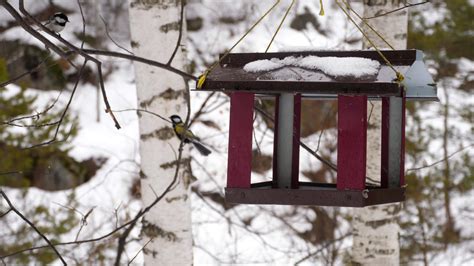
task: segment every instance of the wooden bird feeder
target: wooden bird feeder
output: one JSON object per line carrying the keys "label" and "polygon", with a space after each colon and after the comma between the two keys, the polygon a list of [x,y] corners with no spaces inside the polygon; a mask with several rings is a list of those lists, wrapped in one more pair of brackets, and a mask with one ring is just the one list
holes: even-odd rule
{"label": "wooden bird feeder", "polygon": [[[403,201],[405,197],[404,162],[405,130],[405,99],[422,100],[437,100],[436,87],[423,62],[423,52],[416,50],[381,51],[393,66],[388,66],[376,51],[337,51],[228,54],[207,77],[204,84],[200,90],[227,92],[231,97],[227,185],[225,192],[226,201],[233,203],[254,204],[283,204],[357,207]],[[332,98],[338,101],[337,128],[338,126],[337,184],[322,184],[299,181],[299,166],[301,103],[301,98],[325,99]],[[255,97],[276,97],[273,166],[273,181],[251,184],[252,138],[254,105]],[[309,56],[330,59],[337,57],[343,59],[350,57],[373,59],[381,64],[375,73],[356,78],[344,76],[336,77],[316,69],[306,69],[300,66],[290,65],[264,72],[254,73],[243,70],[246,64],[260,60],[284,60],[289,57],[300,58]],[[366,186],[367,105],[368,99],[381,99],[382,105],[381,186]],[[394,68],[405,77],[403,85],[395,81]]]}

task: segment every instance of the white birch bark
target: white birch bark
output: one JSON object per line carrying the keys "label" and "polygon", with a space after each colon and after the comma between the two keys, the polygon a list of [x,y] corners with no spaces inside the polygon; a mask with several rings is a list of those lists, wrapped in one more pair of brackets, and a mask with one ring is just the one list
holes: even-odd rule
{"label": "white birch bark", "polygon": [[[400,260],[399,233],[398,216],[401,209],[401,204],[398,203],[394,204],[388,204],[356,209],[354,209],[353,232],[352,262],[357,264],[368,265],[399,265]],[[406,8],[405,10],[377,18],[367,20],[369,24],[375,28],[395,49],[406,49],[407,25],[407,21],[408,13]],[[380,180],[381,162],[381,102],[372,102],[374,105],[369,123],[367,150],[367,176]],[[371,17],[392,10],[401,6],[404,1],[392,0],[364,0],[364,17]],[[368,27],[364,27],[365,32],[369,34],[370,38],[378,48],[389,49],[386,43],[376,36]],[[370,113],[372,107],[369,103],[368,112]],[[370,44],[366,43],[366,48],[370,48]]]}
{"label": "white birch bark", "polygon": [[[192,265],[192,258],[191,210],[188,193],[189,167],[189,157],[185,151],[181,165],[178,183],[143,219],[143,226],[140,236],[144,245],[151,238],[153,240],[143,249],[145,265]],[[180,0],[130,0],[130,18],[131,36],[133,51],[136,55],[166,63],[175,49],[179,34],[181,4]],[[141,192],[144,206],[148,206],[173,180],[176,165],[175,161],[179,145],[179,141],[175,136],[170,124],[150,115],[139,115],[141,170]],[[185,118],[187,109],[185,97],[188,92],[185,81],[182,77],[171,72],[142,64],[136,63],[135,68],[138,102],[138,107],[157,113],[165,117],[175,114]],[[181,45],[171,66],[184,70],[186,63],[184,49]]]}

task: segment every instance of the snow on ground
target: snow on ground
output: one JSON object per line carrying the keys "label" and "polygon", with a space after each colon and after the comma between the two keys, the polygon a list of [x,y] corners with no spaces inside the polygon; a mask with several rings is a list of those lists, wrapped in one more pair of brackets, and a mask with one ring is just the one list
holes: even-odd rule
{"label": "snow on ground", "polygon": [[[100,236],[113,230],[116,222],[120,225],[137,212],[141,206],[141,202],[132,199],[129,192],[133,178],[138,177],[139,167],[138,140],[139,136],[137,115],[134,111],[115,113],[122,127],[120,131],[116,129],[113,122],[105,111],[102,95],[97,93],[97,87],[81,83],[78,87],[68,114],[79,119],[79,128],[78,135],[68,147],[72,148],[70,154],[79,161],[93,157],[104,157],[108,159],[106,163],[90,181],[74,189],[55,192],[48,192],[32,188],[25,195],[21,190],[11,189],[5,189],[7,194],[20,210],[29,210],[35,206],[43,205],[60,218],[62,214],[67,212],[66,208],[61,206],[68,206],[68,198],[73,194],[80,205],[75,209],[84,214],[92,208],[95,209],[88,218],[88,224],[82,229],[79,239],[85,239]],[[134,80],[133,63],[121,60],[102,58],[104,63],[105,67],[112,65],[115,69],[105,82],[110,104],[114,110],[136,108],[137,102]],[[82,26],[80,12],[68,16],[71,22],[61,34],[63,38],[70,40],[76,45],[80,45],[73,33],[80,30]],[[34,45],[43,45],[17,27],[2,33],[1,38],[10,40],[19,39]],[[41,92],[32,88],[27,90],[27,95],[38,95],[37,110],[43,110],[45,105],[59,95],[57,91]],[[72,85],[62,92],[62,94],[54,108],[57,111],[63,109],[71,94]],[[81,216],[77,215],[77,227],[63,237],[62,241],[70,241],[74,239],[79,229]],[[132,243],[126,247],[131,258],[141,246]],[[73,9],[77,8],[77,2],[62,2],[58,3]],[[49,3],[44,2],[37,5],[27,4],[27,9],[31,11]],[[75,249],[76,255],[87,256],[86,250],[79,248]],[[6,94],[11,93],[17,90],[16,85],[8,85]],[[14,223],[19,222],[18,218],[12,215],[7,218]],[[139,228],[132,230],[132,236],[138,236]],[[98,94],[100,109],[96,108]],[[89,62],[89,66],[95,70],[95,65]],[[95,120],[100,111],[100,121]],[[136,262],[140,262],[142,257],[137,257]],[[9,18],[9,13],[1,18]],[[6,13],[1,9],[2,14]]]}
{"label": "snow on ground", "polygon": [[[94,86],[81,84],[70,111],[79,118],[81,130],[72,144],[71,154],[79,160],[94,156],[106,156],[108,161],[92,180],[76,189],[75,193],[81,204],[78,210],[85,212],[91,208],[96,207],[82,236],[97,236],[109,230],[111,224],[102,225],[104,219],[114,220],[114,211],[118,208],[120,215],[133,214],[140,207],[140,203],[130,199],[128,191],[132,179],[138,172],[138,123],[135,111],[115,113],[123,128],[117,131],[108,116],[102,110],[100,123],[96,121],[96,90]],[[314,247],[302,241],[279,220],[272,218],[273,214],[290,212],[292,208],[285,206],[237,206],[223,214],[220,205],[201,199],[198,194],[192,193],[194,249],[194,261],[196,265],[211,264],[273,262],[281,264],[293,263],[309,252],[314,251]],[[272,5],[274,1],[224,1],[204,0],[200,1],[189,1],[187,11],[190,19],[198,14],[204,19],[202,30],[189,33],[189,57],[197,61],[198,67],[195,74],[199,74],[204,70],[203,65],[214,62],[219,54],[229,47]],[[193,184],[203,191],[211,191],[223,194],[226,174],[229,101],[226,97],[221,95],[210,104],[211,113],[203,115],[201,119],[214,121],[220,129],[208,127],[201,123],[194,124],[192,131],[213,148],[213,153],[208,157],[199,156],[196,151],[191,150],[193,171],[198,180]],[[325,0],[326,15],[317,19],[321,28],[318,32],[311,24],[302,33],[288,27],[288,19],[269,51],[289,50],[291,46],[310,46],[317,50],[326,49],[360,49],[360,41],[349,45],[343,41],[361,36],[333,5],[333,1]],[[133,83],[134,73],[131,63],[105,59],[109,63],[118,67],[105,84],[113,110],[136,108],[136,95]],[[251,52],[264,51],[289,2],[284,1],[236,48],[235,52]],[[8,189],[7,194],[25,209],[27,204],[46,204],[51,210],[59,213],[63,209],[55,203],[64,204],[72,191],[48,192],[30,189],[25,200],[18,190]],[[259,146],[263,154],[272,154],[272,133],[265,129],[263,122],[257,119],[255,139],[262,141]],[[290,224],[301,230],[309,229],[309,225],[303,218],[314,219],[315,212],[298,207],[293,219],[289,219]],[[296,10],[301,14],[307,7],[315,14],[319,13],[319,1],[309,0],[299,0],[289,16],[294,16]],[[301,171],[319,169],[320,163],[301,150]],[[209,93],[204,92],[192,92],[192,111],[196,112]],[[19,37],[37,43],[19,29],[13,29],[3,34],[2,38],[14,39]],[[304,139],[310,147],[317,147],[319,133]],[[335,132],[329,131],[322,136],[322,143],[335,141]],[[269,170],[263,174],[252,174],[252,180],[268,180],[271,174]],[[338,234],[349,231],[350,225],[346,222],[340,221]],[[237,25],[222,23],[221,19],[226,16],[240,21]],[[129,256],[133,256],[141,246],[132,244],[127,250]],[[76,39],[67,28],[61,35],[68,39]],[[436,114],[435,108],[427,107],[423,116]],[[54,99],[57,93],[40,93],[46,99]],[[342,248],[350,247],[351,242],[349,237],[343,241]],[[69,93],[65,92],[59,103],[63,107]],[[69,20],[81,21],[80,14],[74,14]],[[269,61],[268,70],[281,63]],[[69,240],[75,236],[75,230],[64,240]],[[440,264],[447,262],[441,259],[451,255],[440,256]],[[72,5],[76,3],[61,1],[61,4]],[[138,236],[138,229],[132,232],[133,237]],[[76,29],[81,27],[80,23],[73,23]],[[429,148],[439,149],[439,143]],[[454,97],[456,101],[468,96]],[[439,120],[433,118],[432,123],[438,124]],[[251,221],[247,228],[243,221]],[[141,263],[140,255],[135,262]],[[101,111],[104,104],[100,99]],[[318,64],[311,60],[311,66]],[[331,159],[335,162],[335,153]],[[453,204],[459,203],[454,199]]]}

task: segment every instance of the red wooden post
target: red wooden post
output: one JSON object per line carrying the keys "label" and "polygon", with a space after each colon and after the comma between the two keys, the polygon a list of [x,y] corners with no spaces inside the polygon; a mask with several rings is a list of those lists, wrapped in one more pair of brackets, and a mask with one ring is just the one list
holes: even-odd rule
{"label": "red wooden post", "polygon": [[293,130],[293,140],[292,163],[292,175],[291,188],[295,188],[295,189],[299,187],[299,166],[300,138],[301,116],[301,94],[295,94],[294,99],[294,107]]}
{"label": "red wooden post", "polygon": [[254,93],[240,92],[233,92],[231,95],[230,120],[229,133],[228,160],[227,188],[251,188],[251,171],[252,149],[253,112],[254,108]]}
{"label": "red wooden post", "polygon": [[338,167],[337,180],[337,190],[361,190],[365,189],[366,165],[367,122],[367,96],[356,96],[338,95],[338,148],[337,163]]}

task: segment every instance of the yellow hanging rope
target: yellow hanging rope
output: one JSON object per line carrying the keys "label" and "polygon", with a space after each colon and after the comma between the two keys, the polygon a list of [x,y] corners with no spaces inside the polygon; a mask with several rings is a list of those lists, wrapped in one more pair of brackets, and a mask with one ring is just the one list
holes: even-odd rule
{"label": "yellow hanging rope", "polygon": [[294,4],[296,0],[292,0],[291,4],[290,5],[285,13],[285,14],[276,30],[265,51],[265,53],[267,53],[276,36],[279,32],[283,24],[286,19],[286,18]]}
{"label": "yellow hanging rope", "polygon": [[203,74],[199,76],[197,84],[197,89],[201,89],[208,75],[228,54],[230,54],[233,49],[251,32],[268,14],[280,3],[280,0],[277,0],[273,6],[268,10],[266,11],[264,15],[257,20],[245,33],[224,55],[216,62],[209,67],[209,68],[205,70]]}
{"label": "yellow hanging rope", "polygon": [[404,77],[400,72],[399,73],[391,63],[383,54],[378,48],[367,35],[353,19],[347,11],[341,5],[338,0],[336,0],[337,5],[339,6],[341,10],[345,13],[349,20],[354,24],[367,40],[374,48],[377,52],[391,69],[395,72],[396,76],[396,82],[401,83],[404,79]]}
{"label": "yellow hanging rope", "polygon": [[325,14],[325,13],[322,0],[320,0],[320,11],[319,15],[322,16],[326,15]]}

